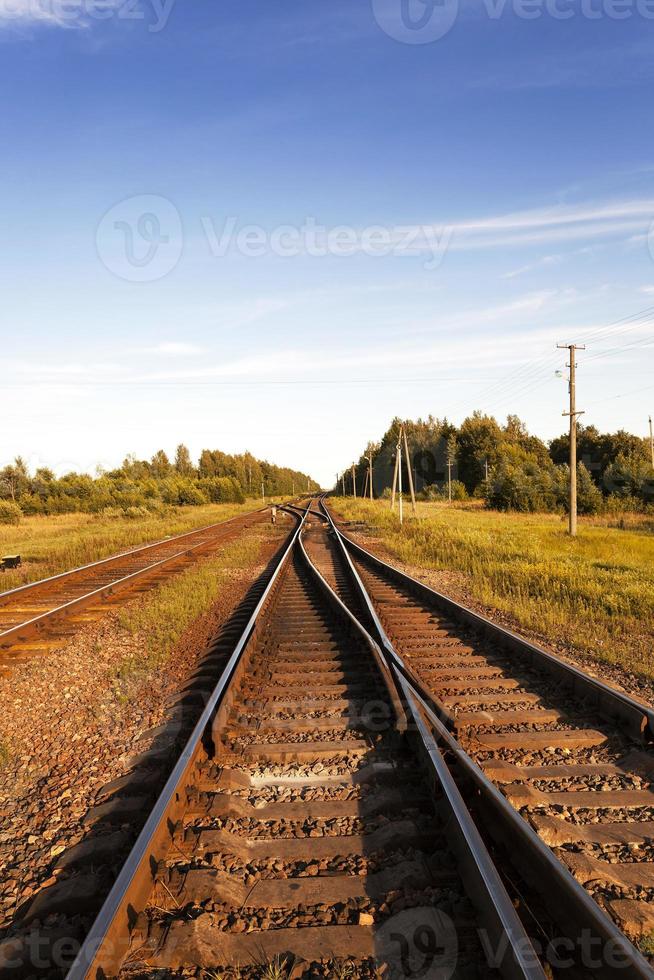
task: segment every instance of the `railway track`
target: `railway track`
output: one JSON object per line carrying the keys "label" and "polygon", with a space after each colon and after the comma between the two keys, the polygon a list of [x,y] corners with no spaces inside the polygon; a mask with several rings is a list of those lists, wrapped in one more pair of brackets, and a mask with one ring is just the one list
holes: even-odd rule
{"label": "railway track", "polygon": [[[537,886],[554,855],[562,870],[559,886],[553,891],[549,909],[556,918],[556,905],[573,895],[572,882],[584,887],[606,922],[586,906],[606,944],[615,926],[651,954],[654,950],[654,796],[652,789],[654,716],[652,709],[441,595],[377,558],[343,535],[332,523],[334,535],[318,562],[335,586],[358,592],[357,600],[366,604],[373,631],[397,671],[420,691],[431,712],[433,726],[455,760],[453,768],[475,785],[479,812],[497,845],[509,852],[526,880]],[[634,959],[628,974],[654,976],[650,968]],[[349,566],[349,577],[343,573],[342,561]],[[320,514],[331,519],[323,505]]]}
{"label": "railway track", "polygon": [[[282,978],[339,977],[435,978],[654,977],[651,967],[616,924],[615,911],[565,866],[566,852],[546,845],[541,820],[601,834],[647,834],[646,781],[593,790],[608,805],[596,808],[580,796],[591,819],[566,820],[577,809],[569,803],[556,817],[541,808],[561,805],[546,795],[553,792],[590,793],[588,778],[616,780],[648,759],[649,715],[629,699],[563,671],[555,685],[532,653],[518,653],[517,638],[458,607],[345,541],[325,511],[314,505],[297,513],[298,526],[250,614],[226,634],[211,666],[185,693],[201,697],[193,728],[176,741],[179,756],[154,804],[133,795],[134,780],[107,789],[112,800],[89,815],[99,835],[86,861],[111,863],[114,836],[136,810],[144,826],[68,972],[69,979],[120,977]],[[28,923],[49,932],[49,944],[71,937],[88,878],[71,864],[61,883],[58,907],[32,910]],[[567,719],[584,694],[584,712],[600,716],[594,727]],[[626,793],[618,813],[638,814],[638,821],[615,820],[614,793]],[[29,975],[29,963],[14,949],[14,977]],[[549,702],[567,694],[566,721]],[[521,683],[500,683],[518,663]],[[548,685],[535,699],[530,689],[543,674]],[[587,754],[617,752],[622,764]]]}
{"label": "railway track", "polygon": [[0,668],[60,645],[63,638],[73,633],[82,626],[104,615],[109,604],[117,602],[136,590],[149,588],[226,542],[254,523],[265,519],[266,511],[258,511],[143,546],[0,594]]}
{"label": "railway track", "polygon": [[[330,587],[306,555],[301,521],[256,607],[70,972],[68,978],[121,976],[274,977],[501,977],[543,979],[543,970],[499,874],[472,821],[412,692],[401,695],[379,647]],[[491,966],[484,943],[501,953]],[[326,528],[314,525],[310,533],[326,535]]]}

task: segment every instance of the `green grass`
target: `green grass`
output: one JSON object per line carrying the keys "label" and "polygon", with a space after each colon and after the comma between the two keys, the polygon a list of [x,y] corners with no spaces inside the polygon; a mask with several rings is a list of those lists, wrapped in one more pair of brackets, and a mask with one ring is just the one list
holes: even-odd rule
{"label": "green grass", "polygon": [[228,519],[238,514],[254,510],[261,505],[255,499],[243,504],[220,504],[197,507],[174,507],[160,515],[154,514],[132,520],[114,516],[74,514],[47,517],[37,516],[24,518],[19,526],[0,526],[0,554],[21,554],[23,562],[22,568],[0,574],[0,592],[5,590],[76,567],[149,542]]}
{"label": "green grass", "polygon": [[[120,628],[135,637],[138,653],[124,658],[116,669],[115,678],[120,689],[122,682],[129,682],[164,664],[189,626],[209,610],[216,599],[221,587],[230,578],[230,571],[249,568],[257,560],[261,543],[260,535],[251,534],[246,537],[226,544],[215,558],[208,559],[176,576],[136,602],[117,613],[117,620]],[[119,690],[118,699],[128,700],[129,693]]]}
{"label": "green grass", "polygon": [[632,520],[623,528],[607,526],[606,520],[583,519],[576,540],[566,535],[566,521],[555,515],[504,514],[469,505],[460,507],[437,503],[418,503],[418,519],[411,519],[408,506],[403,529],[385,501],[367,502],[336,498],[331,504],[345,520],[365,522],[394,556],[414,566],[457,573],[454,581],[484,605],[510,617],[518,627],[527,628],[550,642],[561,644],[653,679],[654,675],[654,537],[649,519]]}

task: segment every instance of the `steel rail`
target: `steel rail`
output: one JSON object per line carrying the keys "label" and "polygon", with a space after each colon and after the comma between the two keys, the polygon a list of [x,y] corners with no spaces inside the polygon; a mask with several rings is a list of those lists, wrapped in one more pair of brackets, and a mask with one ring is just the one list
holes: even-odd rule
{"label": "steel rail", "polygon": [[170,829],[183,805],[185,780],[203,744],[203,738],[220,706],[245,649],[254,634],[261,611],[269,600],[289,559],[304,522],[302,517],[292,535],[227,664],[149,816],[67,975],[67,980],[84,980],[91,977],[100,979],[119,966],[128,950],[123,944],[134,913],[146,900],[152,885],[152,868],[156,866],[170,836]]}
{"label": "steel rail", "polygon": [[78,575],[145,552],[196,535],[213,531],[235,522],[262,512],[265,508],[258,508],[253,511],[238,515],[224,521],[198,528],[141,545],[134,548],[54,575],[46,578],[27,583],[9,590],[0,593],[0,605],[4,605],[18,595],[48,585],[55,582],[73,578]]}
{"label": "steel rail", "polygon": [[363,548],[337,527],[322,497],[321,503],[334,531],[347,549],[382,572],[388,578],[393,579],[420,597],[459,621],[479,631],[502,648],[529,660],[534,664],[545,669],[568,685],[583,698],[595,703],[600,713],[612,720],[618,720],[629,733],[647,742],[654,742],[654,710],[624,692],[614,689],[601,680],[572,665],[518,634],[496,623],[428,586]]}
{"label": "steel rail", "polygon": [[[443,793],[447,839],[455,851],[460,862],[458,867],[469,894],[481,902],[487,926],[488,945],[502,955],[501,970],[503,975],[513,978],[544,978],[545,974],[538,957],[488,851],[438,746],[421,715],[416,700],[416,692],[395,667],[398,681],[402,689],[418,734],[424,746],[435,777]],[[508,945],[503,949],[503,937],[508,938]]]}
{"label": "steel rail", "polygon": [[[494,840],[506,849],[523,877],[538,893],[556,922],[561,926],[563,935],[574,947],[578,945],[583,955],[589,954],[593,957],[592,976],[607,980],[626,977],[653,980],[654,970],[640,953],[534,831],[464,750],[435,714],[421,691],[414,689],[412,692],[437,736],[454,759],[461,773],[469,779],[479,795],[479,806],[485,818],[484,827]],[[598,947],[603,958],[597,959]],[[572,952],[568,943],[565,952]]]}
{"label": "steel rail", "polygon": [[[419,689],[421,684],[420,680],[415,672],[397,653],[379,617],[374,604],[360,576],[344,543],[342,534],[335,524],[330,513],[323,503],[324,514],[323,519],[327,521],[333,532],[341,550],[341,554],[356,590],[372,622],[380,643],[386,654],[391,664],[398,668],[406,678],[415,688]],[[429,692],[428,696],[430,703],[439,717],[449,728],[454,729],[456,725],[455,717],[448,710],[433,694]]]}
{"label": "steel rail", "polygon": [[394,678],[378,644],[331,587],[319,570],[310,559],[300,536],[298,543],[304,559],[319,588],[328,596],[330,601],[338,608],[342,615],[349,623],[351,628],[362,638],[369,649],[382,676],[395,712],[397,731],[406,731],[407,725],[406,714]]}
{"label": "steel rail", "polygon": [[[150,564],[144,567],[59,605],[6,630],[0,632],[0,652],[13,641],[34,632],[38,632],[47,624],[65,616],[90,604],[96,599],[105,597],[130,586],[134,581],[210,545],[216,539],[208,540],[204,539],[198,543]],[[81,572],[94,569],[101,565],[121,559],[135,553],[129,552],[124,555],[114,557],[44,580],[21,587],[17,591],[27,588],[33,588],[58,579],[66,579]],[[155,545],[151,545],[137,551],[149,550],[179,539],[173,538]],[[225,522],[210,527],[214,528],[225,527],[238,519],[242,519],[240,515]],[[5,592],[5,596],[15,594]],[[181,538],[189,536],[185,534]]]}
{"label": "steel rail", "polygon": [[[375,559],[377,565],[396,573],[395,577],[404,582],[420,583],[367,552],[340,531],[325,504],[321,502],[361,598],[374,617],[375,629],[379,623],[379,639],[402,688],[416,699],[434,731],[475,789],[485,817],[484,827],[494,840],[506,847],[522,876],[540,895],[553,919],[561,928],[564,937],[575,945],[587,940],[590,949],[599,942],[609,961],[594,961],[593,975],[608,980],[624,977],[627,967],[632,977],[654,980],[654,972],[645,959],[529,825],[464,750],[441,717],[440,704],[394,648],[378,617],[371,599],[349,556],[347,546],[351,545],[365,556]],[[426,592],[445,599],[425,585]],[[490,621],[471,613],[485,623]],[[450,600],[456,608],[466,609]]]}

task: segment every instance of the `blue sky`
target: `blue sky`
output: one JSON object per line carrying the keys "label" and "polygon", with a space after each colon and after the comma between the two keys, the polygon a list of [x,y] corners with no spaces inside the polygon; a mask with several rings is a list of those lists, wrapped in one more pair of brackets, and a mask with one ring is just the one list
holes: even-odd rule
{"label": "blue sky", "polygon": [[579,401],[589,423],[645,433],[654,404],[651,322],[647,316],[610,326],[654,305],[654,159],[652,148],[654,5],[646,0],[541,0],[407,2],[412,24],[402,19],[402,0],[291,0],[287,2],[200,0],[81,0],[0,0],[0,70],[5,97],[0,122],[0,197],[2,201],[0,309],[4,385],[0,461],[21,453],[34,465],[85,468],[116,464],[128,450],[144,457],[184,440],[195,454],[204,446],[243,450],[309,470],[326,485],[395,416],[446,415],[458,422],[476,407],[501,417],[515,411],[543,438],[562,432],[567,384],[555,375],[566,359],[555,343],[588,340],[588,352],[579,355]]}

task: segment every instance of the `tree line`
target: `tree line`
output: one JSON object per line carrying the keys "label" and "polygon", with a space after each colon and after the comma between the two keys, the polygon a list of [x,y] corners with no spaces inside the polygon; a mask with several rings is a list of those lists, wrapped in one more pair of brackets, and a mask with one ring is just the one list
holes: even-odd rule
{"label": "tree line", "polygon": [[317,484],[305,473],[257,459],[249,452],[233,455],[216,450],[203,450],[195,464],[187,447],[180,443],[171,461],[164,450],[157,451],[150,460],[141,460],[129,454],[118,469],[110,470],[98,469],[96,476],[72,471],[58,478],[51,469],[41,467],[32,474],[21,456],[0,470],[0,523],[17,523],[23,514],[59,514],[75,512],[101,513],[112,512],[134,516],[144,512],[162,510],[169,506],[196,506],[209,503],[244,502],[247,497],[268,496],[280,496],[317,488]]}
{"label": "tree line", "polygon": [[[409,444],[409,463],[418,494],[424,499],[447,499],[451,492],[453,499],[483,498],[490,507],[502,510],[535,511],[564,511],[568,508],[569,454],[569,435],[560,436],[547,444],[527,431],[525,424],[516,415],[509,415],[504,425],[477,410],[457,427],[445,419],[393,420],[379,443],[369,443],[353,470],[359,496],[366,489],[370,454],[373,459],[373,490],[375,496],[388,495],[392,482],[400,426],[404,424]],[[641,510],[654,508],[654,479],[649,440],[621,430],[614,433],[600,433],[596,427],[579,425],[578,434],[578,512],[589,514],[605,511]],[[343,473],[339,490],[352,493],[352,470]],[[408,490],[407,461],[403,459],[403,487]]]}

